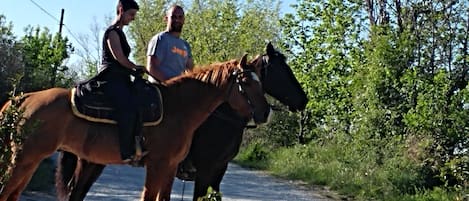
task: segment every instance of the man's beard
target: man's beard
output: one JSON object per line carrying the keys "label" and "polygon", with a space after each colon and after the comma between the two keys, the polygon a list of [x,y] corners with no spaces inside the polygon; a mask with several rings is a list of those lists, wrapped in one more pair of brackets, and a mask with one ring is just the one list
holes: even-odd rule
{"label": "man's beard", "polygon": [[182,29],[183,25],[181,24],[180,24],[175,23],[171,24],[169,31],[170,32],[180,32],[178,33],[182,32]]}

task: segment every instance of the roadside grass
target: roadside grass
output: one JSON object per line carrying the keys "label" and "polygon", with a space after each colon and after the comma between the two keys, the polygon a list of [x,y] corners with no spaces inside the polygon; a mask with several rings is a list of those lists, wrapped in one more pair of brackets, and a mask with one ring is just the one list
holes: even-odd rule
{"label": "roadside grass", "polygon": [[447,191],[440,188],[424,189],[424,180],[421,176],[422,167],[406,155],[403,147],[393,145],[392,148],[382,147],[378,150],[364,149],[360,146],[351,144],[339,146],[334,143],[299,145],[287,148],[274,148],[260,142],[252,142],[243,148],[235,159],[236,164],[266,170],[272,174],[283,178],[299,180],[303,181],[310,185],[317,185],[326,186],[341,195],[340,199],[353,200],[413,201],[450,201],[468,201],[469,197],[464,198],[464,194],[456,191]]}
{"label": "roadside grass", "polygon": [[242,148],[234,160],[236,162],[245,167],[247,167],[259,169],[263,170],[268,169],[268,163],[271,159],[270,153],[268,146],[262,142],[258,141],[248,144],[246,147]]}

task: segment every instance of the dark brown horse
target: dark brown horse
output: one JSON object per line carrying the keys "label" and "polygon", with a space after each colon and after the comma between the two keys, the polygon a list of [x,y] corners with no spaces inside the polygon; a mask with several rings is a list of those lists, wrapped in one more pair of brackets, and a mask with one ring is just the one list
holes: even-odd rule
{"label": "dark brown horse", "polygon": [[[146,170],[146,177],[141,200],[149,201],[162,200],[169,200],[173,181],[178,165],[188,153],[194,132],[221,103],[227,102],[238,111],[246,115],[254,114],[254,120],[261,123],[266,121],[270,108],[266,100],[258,77],[246,63],[246,55],[240,62],[232,61],[218,64],[205,68],[199,68],[186,74],[170,80],[160,87],[163,99],[164,117],[158,125],[145,127],[142,132],[145,138],[144,145],[149,152],[143,160]],[[24,120],[22,125],[27,126],[35,123],[34,128],[31,133],[23,133],[27,136],[21,145],[14,143],[10,145],[12,150],[22,150],[16,152],[16,160],[10,162],[15,164],[8,173],[10,177],[5,186],[1,188],[0,201],[16,201],[41,161],[59,149],[72,153],[85,160],[99,164],[121,164],[116,126],[112,124],[95,123],[79,118],[71,112],[71,89],[53,88],[46,90],[29,93],[20,98],[19,108],[23,111]],[[5,110],[13,105],[10,101],[2,110],[0,114],[5,114]]]}
{"label": "dark brown horse", "polygon": [[[195,180],[195,186],[193,198],[195,201],[199,197],[204,196],[208,187],[211,186],[214,190],[219,191],[221,181],[225,173],[228,164],[237,154],[242,139],[242,135],[247,123],[251,116],[239,113],[232,108],[227,104],[222,104],[195,132],[190,151],[185,160],[192,162],[196,169],[196,174],[184,179]],[[261,78],[263,88],[267,93],[275,98],[288,107],[290,111],[299,111],[305,108],[307,101],[307,97],[301,86],[296,79],[287,63],[284,55],[274,49],[270,42],[266,48],[266,54],[259,56],[250,62],[256,69]],[[105,166],[103,165],[91,163],[85,160],[77,160],[77,157],[70,153],[64,152],[59,158],[59,170],[57,171],[56,180],[58,191],[62,200],[76,201],[80,201],[84,199],[91,186],[98,178]],[[179,170],[185,171],[181,164]],[[76,172],[77,162],[79,163]]]}

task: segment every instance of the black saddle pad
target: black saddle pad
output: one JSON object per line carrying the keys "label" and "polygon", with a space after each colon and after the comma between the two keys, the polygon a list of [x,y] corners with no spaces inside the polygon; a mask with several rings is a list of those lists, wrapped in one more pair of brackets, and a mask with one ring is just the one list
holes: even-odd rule
{"label": "black saddle pad", "polygon": [[[102,86],[107,83],[95,79],[91,79],[87,81],[79,84],[72,89],[71,96],[72,110],[75,115],[81,118],[94,122],[116,124],[116,122],[113,118],[113,113],[115,110],[107,100],[105,92]],[[145,84],[143,85],[143,89],[138,89],[140,92],[138,96],[142,104],[141,105],[140,111],[142,111],[142,118],[145,126],[151,126],[158,125],[161,121],[163,116],[162,99],[160,91],[156,85],[152,84],[145,80]]]}

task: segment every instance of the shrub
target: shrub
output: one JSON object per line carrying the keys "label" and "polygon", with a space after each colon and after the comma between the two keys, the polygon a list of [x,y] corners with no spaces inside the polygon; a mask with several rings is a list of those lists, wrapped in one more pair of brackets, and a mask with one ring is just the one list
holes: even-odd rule
{"label": "shrub", "polygon": [[250,167],[254,167],[263,169],[267,167],[268,161],[270,157],[270,152],[268,146],[263,143],[259,141],[248,144],[246,148],[244,148],[240,150],[240,152],[234,160],[242,165]]}
{"label": "shrub", "polygon": [[214,188],[210,187],[207,189],[207,193],[204,197],[200,197],[196,200],[199,201],[221,201],[222,199],[222,193],[218,192],[212,189]]}
{"label": "shrub", "polygon": [[[11,104],[0,116],[0,167],[0,190],[8,182],[12,168],[14,167],[17,153],[21,151],[23,141],[27,136],[23,135],[26,133],[30,133],[38,124],[34,122],[33,124],[26,126],[21,126],[23,112],[16,107],[18,99],[11,99]],[[51,159],[45,159],[40,165],[33,176],[27,188],[29,190],[43,190],[50,189],[51,184],[53,184],[53,172],[54,166]]]}
{"label": "shrub", "polygon": [[0,180],[0,190],[8,180],[10,176],[9,174],[12,167],[14,167],[16,154],[21,147],[14,147],[17,149],[12,148],[12,143],[16,144],[20,144],[24,139],[21,133],[22,128],[18,128],[18,124],[22,119],[22,113],[19,109],[14,106],[14,100],[12,100],[11,105],[4,111],[0,115],[0,144],[2,145],[0,151],[0,171],[1,175]]}

